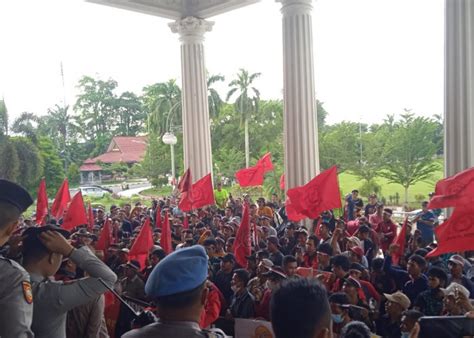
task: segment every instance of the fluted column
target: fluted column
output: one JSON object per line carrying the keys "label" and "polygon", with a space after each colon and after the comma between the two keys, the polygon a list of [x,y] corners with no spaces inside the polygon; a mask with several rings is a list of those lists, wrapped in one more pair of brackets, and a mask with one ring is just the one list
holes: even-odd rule
{"label": "fluted column", "polygon": [[276,0],[282,3],[283,25],[284,109],[285,172],[286,189],[305,184],[319,173],[319,158],[316,105],[314,78],[312,20],[311,14],[312,8],[312,0]]}
{"label": "fluted column", "polygon": [[474,0],[446,0],[445,15],[445,104],[444,108],[445,124],[445,175],[449,176],[463,170],[474,166]]}
{"label": "fluted column", "polygon": [[207,81],[204,57],[204,33],[212,30],[213,23],[205,20],[193,17],[188,17],[169,24],[172,32],[179,33],[181,45],[182,87],[182,109],[184,153],[184,164],[185,168],[191,168],[193,182],[212,172],[212,158],[207,87]]}

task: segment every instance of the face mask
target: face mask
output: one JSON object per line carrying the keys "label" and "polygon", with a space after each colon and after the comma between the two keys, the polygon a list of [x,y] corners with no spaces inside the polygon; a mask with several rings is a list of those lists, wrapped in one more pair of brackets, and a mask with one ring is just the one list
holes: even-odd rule
{"label": "face mask", "polygon": [[342,314],[331,314],[333,322],[337,324],[338,324],[342,323],[344,319],[343,318]]}
{"label": "face mask", "polygon": [[410,334],[410,332],[401,332],[401,338],[409,338]]}

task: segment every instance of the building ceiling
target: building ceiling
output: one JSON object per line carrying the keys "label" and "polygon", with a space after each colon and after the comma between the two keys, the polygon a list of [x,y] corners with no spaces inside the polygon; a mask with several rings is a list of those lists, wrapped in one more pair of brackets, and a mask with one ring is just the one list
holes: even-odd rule
{"label": "building ceiling", "polygon": [[261,0],[87,0],[85,1],[124,9],[167,18],[175,20],[185,18],[183,17],[192,16],[204,19],[245,6],[259,2]]}

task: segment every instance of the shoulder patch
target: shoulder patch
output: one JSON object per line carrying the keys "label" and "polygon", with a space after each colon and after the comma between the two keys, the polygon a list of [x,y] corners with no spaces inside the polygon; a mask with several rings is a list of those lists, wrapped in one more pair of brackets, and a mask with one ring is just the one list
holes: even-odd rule
{"label": "shoulder patch", "polygon": [[25,300],[28,304],[32,304],[33,302],[33,296],[32,292],[31,283],[27,281],[23,281],[22,284],[23,292]]}

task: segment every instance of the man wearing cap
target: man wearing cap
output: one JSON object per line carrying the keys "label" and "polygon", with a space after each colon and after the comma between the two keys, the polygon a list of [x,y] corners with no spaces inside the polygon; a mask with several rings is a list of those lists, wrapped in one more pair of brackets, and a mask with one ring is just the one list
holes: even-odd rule
{"label": "man wearing cap", "polygon": [[462,285],[454,282],[444,289],[440,289],[444,292],[444,297],[443,301],[444,305],[443,311],[443,315],[452,316],[458,316],[466,314],[468,311],[472,310],[472,306],[469,300],[470,292]]}
{"label": "man wearing cap", "polygon": [[[33,315],[33,298],[29,274],[17,263],[4,257],[0,254],[0,338],[33,337],[31,326]],[[6,244],[11,236],[17,228],[21,214],[34,202],[27,191],[18,185],[9,181],[0,179],[0,247]]]}
{"label": "man wearing cap", "polygon": [[201,315],[204,308],[209,291],[206,285],[208,273],[208,258],[206,252],[202,246],[197,245],[175,251],[163,259],[155,268],[151,274],[145,286],[145,293],[156,303],[159,320],[157,322],[129,332],[121,337],[125,338],[145,337],[161,338],[184,338],[225,337],[224,333],[219,329],[203,330],[199,327]]}
{"label": "man wearing cap", "polygon": [[138,275],[140,268],[140,264],[137,260],[132,260],[123,265],[124,273],[125,277],[120,280],[120,282],[122,289],[122,295],[136,299],[142,300],[145,299],[144,288],[144,283],[142,279]]}
{"label": "man wearing cap", "polygon": [[218,288],[222,293],[227,303],[229,304],[233,293],[231,287],[231,282],[233,274],[235,263],[235,258],[233,254],[227,253],[221,260],[221,268],[216,274],[212,281]]}
{"label": "man wearing cap", "polygon": [[273,263],[274,265],[282,267],[283,259],[284,255],[281,253],[280,248],[279,240],[277,236],[269,236],[267,240],[268,242],[268,250],[270,254],[269,260],[270,259]]}
{"label": "man wearing cap", "polygon": [[[66,316],[68,311],[80,305],[93,301],[108,290],[104,283],[112,288],[118,277],[106,265],[93,254],[86,245],[76,250],[62,235],[69,236],[67,231],[54,226],[44,226],[37,228],[29,228],[23,234],[23,265],[31,276],[34,305],[34,311],[32,327],[35,337],[60,338],[64,337],[66,333]],[[68,284],[53,281],[48,279],[55,274],[58,270],[63,258],[69,258],[90,276]]]}
{"label": "man wearing cap", "polygon": [[368,203],[365,207],[364,212],[364,216],[367,218],[372,214],[376,212],[378,200],[377,202],[377,195],[374,193],[373,193],[369,195],[369,199]]}
{"label": "man wearing cap", "polygon": [[407,296],[401,292],[398,291],[392,294],[383,294],[387,300],[385,306],[386,314],[376,321],[376,333],[382,337],[393,338],[399,338],[401,335],[401,330],[400,326],[402,321],[402,313],[410,308],[411,303]]}
{"label": "man wearing cap", "polygon": [[261,317],[267,319],[265,320],[270,320],[270,303],[273,293],[277,291],[280,287],[282,282],[287,279],[287,277],[282,268],[278,266],[275,266],[270,268],[268,272],[264,274],[267,277],[266,288],[264,292],[262,300],[256,304],[256,316],[257,318]]}
{"label": "man wearing cap", "polygon": [[450,257],[448,261],[448,266],[451,273],[448,284],[454,282],[458,283],[464,286],[470,293],[470,294],[474,294],[474,286],[472,282],[463,274],[463,270],[465,263],[465,261],[463,257],[457,254]]}

